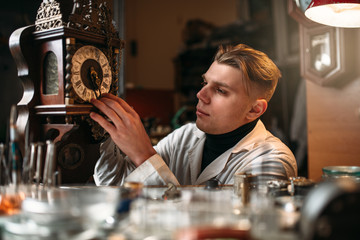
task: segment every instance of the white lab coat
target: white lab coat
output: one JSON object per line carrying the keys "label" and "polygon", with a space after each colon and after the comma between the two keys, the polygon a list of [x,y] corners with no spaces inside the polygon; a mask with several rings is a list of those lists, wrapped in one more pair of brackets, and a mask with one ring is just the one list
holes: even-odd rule
{"label": "white lab coat", "polygon": [[120,185],[126,181],[132,181],[141,182],[147,185],[164,185],[170,182],[179,185],[196,185],[203,184],[210,179],[215,178],[222,184],[233,184],[233,175],[237,172],[245,172],[255,174],[262,174],[286,178],[297,175],[297,167],[295,157],[289,148],[277,138],[267,131],[263,123],[259,120],[255,128],[234,146],[223,153],[210,164],[201,172],[201,166],[202,156],[205,139],[205,133],[199,130],[194,123],[189,123],[174,131],[159,142],[155,148],[157,153],[145,161],[143,164],[136,168],[132,162],[127,157],[122,155],[120,151],[110,138],[103,143],[100,148],[100,157],[95,167],[94,180],[97,185]]}

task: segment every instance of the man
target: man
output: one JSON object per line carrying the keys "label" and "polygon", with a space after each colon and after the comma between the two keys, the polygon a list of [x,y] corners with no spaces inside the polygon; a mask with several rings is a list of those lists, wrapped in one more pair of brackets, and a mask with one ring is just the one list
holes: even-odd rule
{"label": "man", "polygon": [[203,88],[197,93],[198,101],[196,114],[197,118],[196,123],[189,123],[174,131],[153,147],[137,113],[123,99],[105,93],[102,98],[97,100],[92,100],[93,104],[112,121],[108,121],[96,113],[90,113],[91,118],[96,121],[109,133],[111,138],[107,139],[101,146],[101,155],[95,167],[94,179],[97,185],[119,185],[127,181],[133,181],[142,182],[146,185],[162,185],[170,182],[177,185],[193,185],[202,184],[211,179],[216,179],[222,184],[233,184],[233,175],[237,172],[246,172],[251,174],[272,176],[276,178],[286,178],[297,175],[297,168],[294,156],[287,146],[267,131],[259,118],[266,110],[281,75],[280,71],[267,55],[242,44],[232,47],[220,47],[211,66],[203,76]]}

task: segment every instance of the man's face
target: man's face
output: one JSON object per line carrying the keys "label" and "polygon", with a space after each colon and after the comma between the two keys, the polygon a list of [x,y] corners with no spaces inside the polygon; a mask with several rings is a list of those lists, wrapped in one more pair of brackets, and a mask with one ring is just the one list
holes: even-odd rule
{"label": "man's face", "polygon": [[251,110],[251,102],[249,97],[246,93],[244,84],[242,80],[242,75],[240,70],[224,64],[220,64],[215,61],[203,76],[203,88],[197,93],[198,101],[196,114],[197,114],[196,124],[199,129],[210,134],[221,134],[229,132],[249,122],[245,115]]}

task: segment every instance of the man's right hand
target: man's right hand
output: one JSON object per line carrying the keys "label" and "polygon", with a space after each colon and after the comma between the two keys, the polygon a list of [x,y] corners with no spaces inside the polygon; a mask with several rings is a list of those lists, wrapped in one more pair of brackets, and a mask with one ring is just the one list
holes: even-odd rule
{"label": "man's right hand", "polygon": [[146,132],[142,122],[139,116],[134,109],[130,106],[122,99],[111,94],[102,94],[101,98],[97,99],[92,99],[91,103],[96,107],[104,114],[108,117],[110,121],[106,120],[104,117],[97,113],[93,112],[90,113],[90,117],[95,121],[99,123],[110,135],[115,144],[131,159],[136,166],[140,165],[147,159],[156,153],[156,152],[152,145],[149,137]]}

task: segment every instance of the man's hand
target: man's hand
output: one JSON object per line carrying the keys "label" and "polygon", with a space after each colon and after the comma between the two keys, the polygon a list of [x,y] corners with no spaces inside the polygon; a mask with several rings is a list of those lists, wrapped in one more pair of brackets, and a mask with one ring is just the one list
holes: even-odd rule
{"label": "man's hand", "polygon": [[110,122],[100,115],[94,112],[90,112],[90,117],[97,122],[108,132],[115,143],[133,162],[137,166],[141,165],[144,161],[156,153],[147,134],[139,116],[132,107],[131,107],[122,99],[111,94],[102,94],[101,98],[97,99],[92,99],[91,103],[109,118]]}

